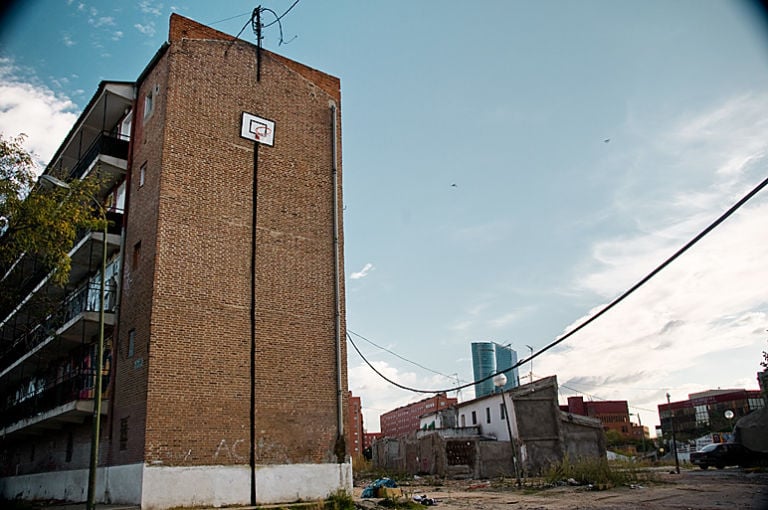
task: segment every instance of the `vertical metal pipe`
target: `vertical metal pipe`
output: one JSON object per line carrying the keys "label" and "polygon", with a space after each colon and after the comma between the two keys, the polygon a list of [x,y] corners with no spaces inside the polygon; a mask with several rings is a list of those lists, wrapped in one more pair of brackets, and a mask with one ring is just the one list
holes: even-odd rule
{"label": "vertical metal pipe", "polygon": [[[342,366],[342,351],[341,312],[341,297],[340,284],[341,274],[339,236],[339,203],[337,146],[338,140],[337,111],[336,103],[330,104],[332,136],[331,144],[332,168],[332,182],[333,234],[334,280],[335,333],[337,382],[337,409],[338,443],[342,444],[344,437],[343,393]],[[340,464],[344,460],[340,454],[341,448],[337,453],[337,459]]]}
{"label": "vertical metal pipe", "polygon": [[249,407],[250,425],[249,435],[250,441],[249,463],[250,471],[250,505],[256,506],[256,488],[255,449],[256,445],[255,434],[255,409],[256,397],[255,393],[256,365],[256,252],[257,230],[257,207],[258,185],[258,151],[260,143],[254,140],[253,155],[252,211],[251,253],[250,282],[251,289],[250,300],[250,399]]}
{"label": "vertical metal pipe", "polygon": [[99,336],[97,348],[97,356],[94,369],[94,409],[91,452],[89,471],[87,505],[87,510],[95,510],[95,493],[99,452],[101,406],[102,390],[102,371],[104,347],[105,314],[104,310],[105,298],[105,276],[107,261],[107,245],[108,227],[106,215],[106,210],[98,202],[103,224],[103,243],[100,285]]}

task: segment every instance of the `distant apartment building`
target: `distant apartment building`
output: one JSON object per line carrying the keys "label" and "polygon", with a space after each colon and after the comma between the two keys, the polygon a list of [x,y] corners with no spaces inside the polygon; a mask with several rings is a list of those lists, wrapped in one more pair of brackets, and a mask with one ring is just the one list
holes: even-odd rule
{"label": "distant apartment building", "polygon": [[682,440],[694,439],[715,432],[731,432],[735,424],[739,419],[756,410],[765,407],[765,402],[759,390],[733,389],[719,389],[689,394],[687,400],[666,403],[658,405],[661,433],[666,437],[671,436],[673,425],[677,439]]}
{"label": "distant apartment building", "polygon": [[509,346],[505,346],[494,342],[473,342],[471,346],[474,380],[479,382],[474,383],[475,396],[480,397],[488,395],[498,391],[491,376],[500,371],[506,376],[507,380],[502,390],[506,391],[519,386],[518,369],[513,367],[517,362],[517,352]]}
{"label": "distant apartment building", "polygon": [[[347,392],[341,191],[340,80],[336,78],[175,14],[171,16],[168,42],[162,45],[135,82],[103,81],[43,173],[65,182],[97,175],[101,187],[94,196],[110,221],[109,231],[80,232],[71,252],[70,283],[55,288],[30,256],[2,269],[2,285],[17,285],[23,298],[0,311],[0,497],[85,501],[95,403],[95,381],[104,381],[95,500],[151,508],[269,504],[325,498],[329,493],[352,489],[351,448],[346,443]],[[96,356],[100,325],[104,326],[105,355],[101,367]],[[107,281],[103,307],[99,300],[101,278]],[[52,311],[40,314],[41,295]]]}
{"label": "distant apartment building", "polygon": [[[635,425],[630,422],[628,402],[624,400],[616,400],[584,401],[583,396],[574,396],[568,398],[568,405],[560,405],[560,409],[565,412],[582,416],[586,416],[599,419],[603,425],[604,431],[613,430],[625,436],[635,437],[638,433],[634,429]],[[637,437],[642,438],[642,434]]]}
{"label": "distant apartment building", "polygon": [[383,414],[380,417],[380,429],[383,437],[394,438],[404,436],[417,431],[420,427],[420,418],[422,415],[446,408],[457,403],[457,399],[452,397],[448,397],[444,394],[440,394],[403,406]]}
{"label": "distant apartment building", "polygon": [[350,390],[348,400],[348,416],[346,432],[347,436],[347,443],[350,455],[354,458],[362,455],[365,447],[364,440],[364,429],[362,409],[361,398],[353,395]]}

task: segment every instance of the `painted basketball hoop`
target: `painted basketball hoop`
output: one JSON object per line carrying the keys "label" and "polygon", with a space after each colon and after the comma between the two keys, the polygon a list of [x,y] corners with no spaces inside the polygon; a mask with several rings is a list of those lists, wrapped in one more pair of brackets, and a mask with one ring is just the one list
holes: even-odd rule
{"label": "painted basketball hoop", "polygon": [[259,142],[261,144],[270,146],[274,146],[274,132],[275,124],[273,121],[266,119],[244,112],[242,113],[241,133],[241,137]]}

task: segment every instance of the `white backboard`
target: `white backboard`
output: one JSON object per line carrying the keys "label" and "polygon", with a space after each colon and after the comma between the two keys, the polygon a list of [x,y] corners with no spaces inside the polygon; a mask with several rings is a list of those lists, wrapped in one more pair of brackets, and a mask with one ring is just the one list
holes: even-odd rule
{"label": "white backboard", "polygon": [[243,111],[241,127],[241,137],[259,142],[264,145],[274,146],[274,134],[275,124],[273,121],[266,119],[244,112]]}

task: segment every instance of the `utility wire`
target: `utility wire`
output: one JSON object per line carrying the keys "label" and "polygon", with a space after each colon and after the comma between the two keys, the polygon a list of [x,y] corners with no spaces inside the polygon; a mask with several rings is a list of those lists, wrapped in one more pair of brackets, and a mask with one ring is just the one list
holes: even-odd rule
{"label": "utility wire", "polygon": [[402,385],[388,378],[375,369],[367,359],[361,354],[348,332],[347,337],[354,348],[371,369],[388,382],[402,389],[418,393],[446,393],[450,391],[456,391],[491,379],[499,374],[521,366],[527,363],[561,343],[586,327],[620,303],[655,276],[712,231],[764,188],[768,183],[768,178],[766,178],[692,239],[639,281],[604,307],[594,315],[567,333],[526,358],[520,360],[512,366],[491,374],[474,382],[453,388],[436,390],[426,390],[413,388]]}
{"label": "utility wire", "polygon": [[221,23],[247,15],[252,13],[249,11],[244,13],[243,13],[223,19],[216,21],[207,23],[209,26]]}
{"label": "utility wire", "polygon": [[277,16],[271,9],[263,9],[264,11],[268,11],[276,15],[276,19],[272,22],[263,26],[263,28],[267,28],[271,26],[276,23],[279,23],[281,19],[285,16],[298,4],[300,0],[295,0],[293,4],[285,11],[281,15]]}
{"label": "utility wire", "polygon": [[456,380],[456,377],[451,376],[432,369],[423,365],[419,363],[406,358],[398,354],[391,350],[379,345],[375,343],[369,339],[351,330],[347,330],[347,331],[376,347],[387,352],[400,359],[416,366],[425,370],[441,376],[452,380]]}

